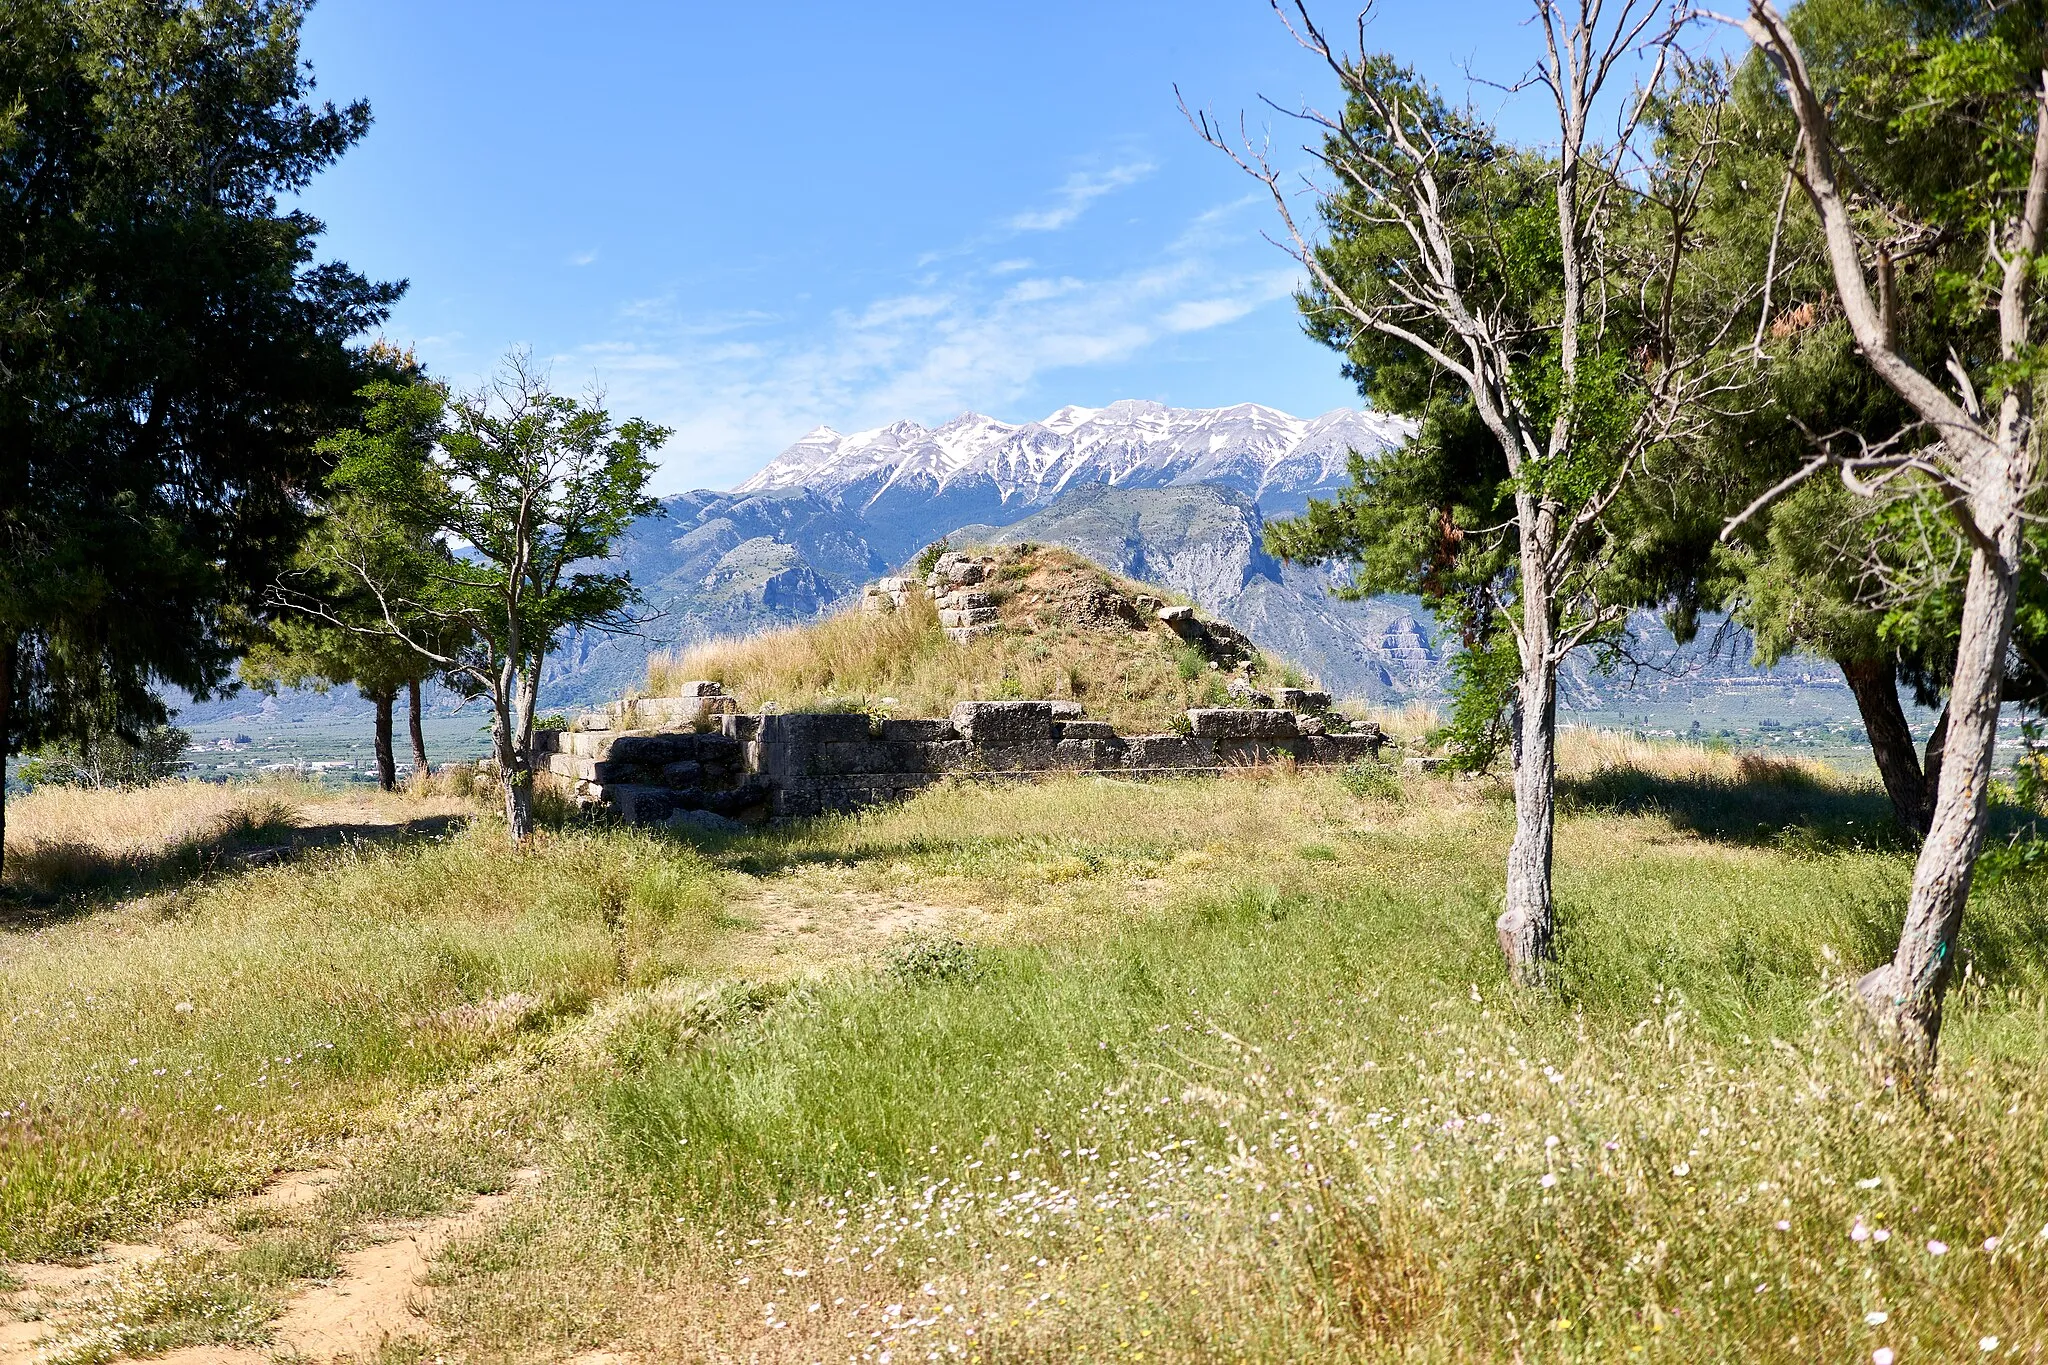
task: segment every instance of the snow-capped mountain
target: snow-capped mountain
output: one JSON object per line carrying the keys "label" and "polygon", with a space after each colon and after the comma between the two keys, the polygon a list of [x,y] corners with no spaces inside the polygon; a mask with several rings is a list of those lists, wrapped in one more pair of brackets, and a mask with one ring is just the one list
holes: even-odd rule
{"label": "snow-capped mountain", "polygon": [[1232,488],[1259,502],[1269,512],[1296,510],[1308,493],[1340,485],[1350,451],[1371,455],[1403,439],[1413,427],[1402,419],[1346,408],[1306,420],[1254,403],[1214,409],[1182,409],[1142,400],[1123,400],[1102,408],[1064,407],[1040,421],[1015,425],[970,412],[931,430],[909,420],[846,435],[821,427],[804,436],[735,490],[740,495],[799,489],[835,496],[880,534],[870,538],[884,554],[906,554],[931,525],[1010,522],[1078,487],[1148,488],[1207,483]]}

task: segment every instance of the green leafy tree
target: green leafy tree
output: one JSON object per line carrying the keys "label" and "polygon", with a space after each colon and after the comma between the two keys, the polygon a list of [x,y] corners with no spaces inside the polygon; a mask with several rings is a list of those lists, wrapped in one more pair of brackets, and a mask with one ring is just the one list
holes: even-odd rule
{"label": "green leafy tree", "polygon": [[166,718],[156,685],[171,684],[203,697],[230,680],[239,642],[225,623],[254,608],[295,545],[326,464],[316,441],[343,421],[365,375],[346,342],[382,317],[398,291],[312,257],[321,224],[281,204],[366,132],[368,109],[315,104],[297,43],[305,6],[292,0],[10,0],[0,27],[0,737],[8,753],[105,724],[130,736]]}
{"label": "green leafy tree", "polygon": [[80,732],[29,750],[19,765],[19,778],[26,787],[54,786],[102,789],[146,786],[176,777],[188,767],[183,755],[191,740],[185,731],[166,724],[154,724],[127,734],[104,725],[88,725]]}
{"label": "green leafy tree", "polygon": [[[1511,643],[1517,665],[1514,703],[1516,832],[1509,854],[1499,941],[1517,980],[1539,981],[1552,954],[1557,669],[1572,650],[1614,632],[1641,585],[1611,586],[1649,564],[1627,532],[1630,483],[1715,388],[1708,348],[1686,349],[1687,249],[1702,166],[1682,161],[1643,165],[1654,112],[1711,119],[1719,100],[1708,73],[1685,71],[1676,44],[1685,11],[1658,3],[1534,3],[1532,28],[1544,41],[1528,84],[1552,100],[1559,142],[1542,153],[1510,146],[1386,55],[1339,55],[1296,2],[1289,25],[1339,80],[1347,99],[1340,114],[1303,113],[1318,141],[1305,150],[1326,168],[1320,241],[1296,221],[1282,176],[1261,148],[1230,143],[1204,114],[1198,130],[1267,188],[1309,282],[1300,300],[1312,333],[1345,356],[1348,371],[1378,409],[1421,417],[1424,435],[1387,461],[1360,466],[1353,495],[1275,533],[1275,547],[1294,558],[1346,555],[1366,565],[1368,585],[1405,582],[1454,612],[1468,645],[1496,663]],[[1625,53],[1648,52],[1649,87],[1625,100],[1617,137],[1602,144],[1591,133],[1596,108]],[[1467,680],[1478,695],[1501,671],[1474,665]],[[1381,510],[1389,492],[1410,501]]]}
{"label": "green leafy tree", "polygon": [[[634,520],[661,510],[645,488],[667,430],[636,418],[617,424],[595,398],[586,404],[554,393],[525,355],[514,352],[490,387],[449,400],[444,421],[438,396],[415,386],[372,385],[366,422],[334,439],[336,495],[354,498],[391,532],[364,536],[329,559],[334,571],[350,577],[379,603],[380,631],[484,696],[493,708],[493,753],[504,782],[508,831],[516,842],[531,833],[532,737],[542,665],[555,645],[570,630],[629,631],[637,628],[638,592],[627,574],[602,571],[601,563]],[[452,552],[433,559],[402,548],[408,536],[426,536]]]}
{"label": "green leafy tree", "polygon": [[[1744,27],[1773,66],[1776,87],[1797,130],[1796,174],[1818,226],[1841,315],[1862,359],[1911,414],[1911,424],[1883,443],[1826,448],[1773,493],[1832,466],[1861,497],[1932,498],[1965,553],[1943,761],[1897,950],[1861,982],[1863,997],[1903,1066],[1918,1071],[1933,1065],[1956,941],[1986,825],[1997,725],[2021,594],[2027,521],[2040,495],[2034,399],[2048,371],[2041,358],[2042,311],[2035,278],[2048,220],[2048,14],[2038,2],[1989,6],[1867,0],[1861,11],[1904,20],[1891,41],[1858,40],[1853,60],[1809,60],[1840,42],[1843,5],[1802,6],[1791,22],[1766,0],[1751,0]],[[1933,255],[1916,295],[1902,292],[1900,259],[1924,244]],[[1859,155],[1875,135],[1917,154],[1887,176],[1884,161]],[[1928,329],[1902,326],[1903,314],[1917,306],[1933,316]]]}

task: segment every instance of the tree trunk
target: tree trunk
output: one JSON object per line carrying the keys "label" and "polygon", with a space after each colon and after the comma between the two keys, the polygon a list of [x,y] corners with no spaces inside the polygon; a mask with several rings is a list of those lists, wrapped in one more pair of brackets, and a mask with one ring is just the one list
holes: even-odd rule
{"label": "tree trunk", "polygon": [[375,711],[375,755],[379,786],[382,791],[389,792],[395,789],[396,780],[393,744],[394,691],[383,691],[372,695]]}
{"label": "tree trunk", "polygon": [[[1837,660],[1856,700],[1878,769],[1899,826],[1913,835],[1925,836],[1931,811],[1928,782],[1899,698],[1895,664],[1888,658]],[[1938,754],[1934,739],[1930,737],[1930,752]]]}
{"label": "tree trunk", "polygon": [[416,779],[422,779],[429,774],[428,758],[423,735],[421,685],[416,679],[408,683],[408,719],[412,756],[413,773]]}
{"label": "tree trunk", "polygon": [[1894,959],[1865,976],[1858,987],[1884,1038],[1911,1070],[1925,1072],[1934,1062],[1946,986],[1952,971],[1955,946],[1986,824],[2005,655],[2014,619],[2021,523],[2016,508],[1996,524],[1996,550],[1979,545],[1972,553],[1932,821],[1915,867],[1911,896]]}
{"label": "tree trunk", "polygon": [[1551,595],[1545,567],[1548,537],[1540,534],[1544,513],[1522,522],[1533,533],[1525,535],[1522,563],[1522,664],[1519,688],[1519,762],[1514,771],[1516,829],[1507,860],[1505,909],[1496,922],[1498,939],[1514,980],[1521,985],[1540,985],[1553,952],[1553,908],[1551,890],[1555,810],[1556,671],[1552,651]]}
{"label": "tree trunk", "polygon": [[520,680],[509,659],[500,663],[493,687],[493,746],[503,790],[508,837],[515,845],[523,843],[533,832],[530,774],[517,741],[518,731],[514,719],[515,690]]}
{"label": "tree trunk", "polygon": [[6,799],[4,774],[6,758],[11,757],[12,725],[16,658],[19,645],[19,635],[11,631],[0,639],[0,873],[4,873],[5,857]]}

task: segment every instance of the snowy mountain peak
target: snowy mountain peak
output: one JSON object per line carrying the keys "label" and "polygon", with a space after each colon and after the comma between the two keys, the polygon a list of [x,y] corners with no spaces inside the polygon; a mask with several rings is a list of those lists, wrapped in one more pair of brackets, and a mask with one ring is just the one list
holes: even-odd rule
{"label": "snowy mountain peak", "polygon": [[908,420],[843,436],[825,426],[808,433],[735,490],[743,495],[797,487],[836,495],[863,509],[909,497],[1035,507],[1071,487],[1093,483],[1142,488],[1208,482],[1225,484],[1255,497],[1328,488],[1342,481],[1349,451],[1370,455],[1403,439],[1413,427],[1405,420],[1344,408],[1307,420],[1253,402],[1215,409],[1177,409],[1149,400],[1125,399],[1097,409],[1071,405],[1021,427],[968,411],[932,430]]}

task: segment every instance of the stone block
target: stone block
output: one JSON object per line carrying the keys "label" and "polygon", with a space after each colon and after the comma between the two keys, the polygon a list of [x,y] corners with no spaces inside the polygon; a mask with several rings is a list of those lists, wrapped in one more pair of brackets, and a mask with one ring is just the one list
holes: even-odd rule
{"label": "stone block", "polygon": [[1063,740],[1113,741],[1119,739],[1113,726],[1106,722],[1074,720],[1056,721],[1054,728],[1055,739]]}
{"label": "stone block", "polygon": [[1056,767],[1092,770],[1119,767],[1122,762],[1124,745],[1119,741],[1088,738],[1068,738],[1055,741],[1053,759]]}
{"label": "stone block", "polygon": [[1194,734],[1199,737],[1217,739],[1293,740],[1299,733],[1294,712],[1276,709],[1194,708],[1187,712]]}
{"label": "stone block", "polygon": [[912,743],[904,746],[912,751],[913,766],[920,772],[937,773],[965,767],[974,761],[974,748],[967,741],[956,739]]}
{"label": "stone block", "polygon": [[567,751],[563,742],[566,736],[567,731],[552,729],[534,730],[532,741],[532,751],[537,760],[542,756]]}
{"label": "stone block", "polygon": [[993,624],[998,618],[997,608],[991,607],[960,608],[950,607],[941,608],[938,614],[940,623],[943,627],[960,628]]}
{"label": "stone block", "polygon": [[1295,745],[1300,741],[1273,741],[1249,739],[1221,739],[1214,742],[1217,761],[1221,766],[1238,767],[1264,766],[1294,759],[1296,755]]}
{"label": "stone block", "polygon": [[1175,734],[1154,734],[1127,738],[1125,742],[1125,765],[1132,768],[1179,768],[1215,766],[1215,746],[1212,740]]}
{"label": "stone block", "polygon": [[1423,773],[1433,773],[1443,770],[1447,764],[1446,758],[1435,756],[1411,756],[1403,760],[1403,769]]}
{"label": "stone block", "polygon": [[747,826],[732,818],[704,810],[687,809],[674,811],[668,818],[666,822],[671,829],[700,831],[732,835],[746,832]]}
{"label": "stone block", "polygon": [[1365,760],[1377,760],[1385,738],[1374,728],[1357,733],[1326,735],[1320,740],[1332,755],[1331,762],[1344,763]]}
{"label": "stone block", "polygon": [[974,742],[972,749],[973,766],[988,771],[1040,771],[1060,766],[1058,747],[1051,738],[1049,731],[1044,738],[1015,740],[998,743]]}
{"label": "stone block", "polygon": [[1273,697],[1260,691],[1245,678],[1233,678],[1226,686],[1226,691],[1237,706],[1260,709],[1271,709],[1274,705]]}
{"label": "stone block", "polygon": [[1079,721],[1085,712],[1080,702],[1071,700],[1053,700],[1048,703],[1052,708],[1052,714],[1055,721]]}
{"label": "stone block", "polygon": [[949,719],[892,719],[882,722],[881,737],[890,742],[936,743],[956,739],[956,734]]}
{"label": "stone block", "polygon": [[662,783],[673,788],[687,788],[699,786],[704,778],[704,766],[695,760],[679,760],[665,765],[659,770]]}
{"label": "stone block", "polygon": [[988,622],[971,626],[943,627],[944,632],[948,639],[957,644],[964,644],[1000,629],[996,623]]}
{"label": "stone block", "polygon": [[631,732],[612,736],[597,757],[617,762],[658,765],[697,757],[697,735],[689,733],[647,732]]}
{"label": "stone block", "polygon": [[799,745],[858,742],[869,738],[871,731],[869,717],[862,712],[845,713],[773,713],[761,716],[758,737],[762,743]]}
{"label": "stone block", "polygon": [[1276,690],[1276,699],[1279,706],[1290,711],[1312,715],[1320,715],[1330,709],[1332,699],[1328,692],[1285,687]]}
{"label": "stone block", "polygon": [[599,732],[611,729],[611,717],[608,712],[584,712],[573,721],[572,729],[579,731]]}
{"label": "stone block", "polygon": [[908,746],[863,739],[852,742],[826,742],[814,747],[807,770],[812,774],[822,776],[894,773],[908,769],[917,759]]}
{"label": "stone block", "polygon": [[620,820],[628,824],[645,825],[666,823],[678,806],[675,794],[664,788],[633,784],[604,784],[604,799]]}
{"label": "stone block", "polygon": [[911,581],[908,577],[896,576],[887,576],[877,580],[874,587],[877,592],[891,595],[907,591],[911,585]]}
{"label": "stone block", "polygon": [[722,684],[709,680],[685,681],[672,695],[676,699],[715,697],[724,695]]}
{"label": "stone block", "polygon": [[736,714],[728,714],[720,718],[720,733],[723,737],[740,742],[755,740],[758,736],[762,718],[758,715]]}
{"label": "stone block", "polygon": [[1194,608],[1186,606],[1172,606],[1168,607],[1160,607],[1155,613],[1157,619],[1171,626],[1194,621],[1195,617]]}
{"label": "stone block", "polygon": [[1004,745],[1031,742],[1051,742],[1053,711],[1050,703],[1042,701],[980,701],[957,703],[951,711],[952,726],[959,735],[977,746],[992,744]]}

